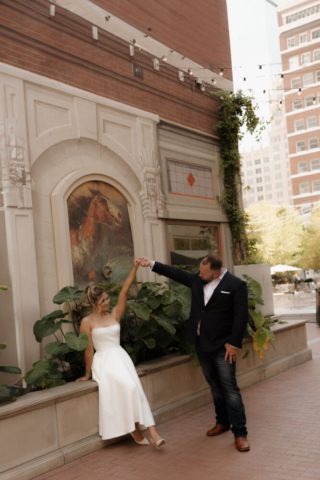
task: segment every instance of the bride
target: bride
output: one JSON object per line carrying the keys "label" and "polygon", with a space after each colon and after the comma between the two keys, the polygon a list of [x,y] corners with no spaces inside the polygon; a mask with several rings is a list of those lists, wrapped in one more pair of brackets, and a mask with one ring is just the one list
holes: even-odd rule
{"label": "bride", "polygon": [[120,321],[125,310],[127,301],[127,294],[134,280],[139,264],[139,260],[134,260],[134,267],[122,287],[117,304],[110,313],[108,312],[110,300],[104,289],[92,283],[88,284],[85,290],[86,298],[93,308],[93,313],[83,319],[79,330],[88,334],[89,343],[85,351],[86,374],[77,381],[83,381],[91,378],[97,382],[99,387],[99,434],[103,440],[110,439],[130,433],[136,442],[141,445],[149,445],[148,441],[140,431],[139,424],[145,425],[149,431],[151,443],[158,448],[166,442],[157,433],[154,426],[155,425],[151,410],[132,361],[127,353],[120,345]]}

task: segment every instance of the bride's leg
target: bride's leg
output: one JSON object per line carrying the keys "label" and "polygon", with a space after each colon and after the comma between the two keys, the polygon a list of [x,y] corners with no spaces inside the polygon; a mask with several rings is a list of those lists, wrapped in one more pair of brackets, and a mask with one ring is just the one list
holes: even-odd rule
{"label": "bride's leg", "polygon": [[141,441],[145,438],[144,437],[140,430],[139,425],[138,423],[135,423],[135,429],[132,433],[136,441]]}
{"label": "bride's leg", "polygon": [[149,428],[148,426],[148,430],[150,435],[152,439],[156,442],[162,438],[163,437],[160,437],[156,431],[155,427],[154,426],[150,426]]}

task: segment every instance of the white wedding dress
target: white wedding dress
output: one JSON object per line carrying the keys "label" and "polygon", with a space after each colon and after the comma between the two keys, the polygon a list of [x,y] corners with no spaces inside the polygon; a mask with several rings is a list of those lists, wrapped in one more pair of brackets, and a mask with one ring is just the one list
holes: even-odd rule
{"label": "white wedding dress", "polygon": [[99,387],[99,434],[103,440],[114,438],[134,431],[136,421],[148,428],[155,424],[149,405],[133,363],[126,351],[120,345],[120,325],[116,324],[109,327],[96,328],[92,329],[92,337],[93,345],[96,351],[94,355],[92,366],[92,379],[98,383]]}

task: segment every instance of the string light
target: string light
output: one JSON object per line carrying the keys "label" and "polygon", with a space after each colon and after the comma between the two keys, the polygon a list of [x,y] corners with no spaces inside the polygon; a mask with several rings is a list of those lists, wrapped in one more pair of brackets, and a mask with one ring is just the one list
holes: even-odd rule
{"label": "string light", "polygon": [[50,5],[50,16],[53,17],[55,16],[55,5]]}
{"label": "string light", "polygon": [[109,21],[111,17],[109,16],[111,15],[109,15],[104,18],[106,19],[104,20]]}
{"label": "string light", "polygon": [[231,92],[230,90],[229,97],[232,98],[233,94],[232,90]]}
{"label": "string light", "polygon": [[94,40],[98,40],[98,27],[96,26],[92,26],[92,35]]}
{"label": "string light", "polygon": [[280,76],[282,80],[284,78],[284,74],[282,74]]}
{"label": "string light", "polygon": [[222,76],[224,75],[224,68],[221,68],[220,71],[219,75]]}
{"label": "string light", "polygon": [[259,69],[261,70],[262,69],[262,65],[259,65]]}
{"label": "string light", "polygon": [[129,49],[130,56],[134,56],[134,45],[130,44]]}
{"label": "string light", "polygon": [[243,80],[246,81],[246,77],[245,76]]}
{"label": "string light", "polygon": [[163,62],[167,62],[167,60],[168,60],[166,56],[162,56],[160,60],[165,61]]}
{"label": "string light", "polygon": [[316,97],[313,97],[313,105],[317,104],[316,103]]}
{"label": "string light", "polygon": [[266,92],[266,90],[263,90],[264,95]]}
{"label": "string light", "polygon": [[216,85],[217,82],[214,78],[210,81],[212,81],[213,85]]}
{"label": "string light", "polygon": [[300,87],[298,90],[298,95],[300,96],[302,91]]}
{"label": "string light", "polygon": [[193,73],[191,69],[189,67],[188,72],[188,73],[191,77],[193,74]]}

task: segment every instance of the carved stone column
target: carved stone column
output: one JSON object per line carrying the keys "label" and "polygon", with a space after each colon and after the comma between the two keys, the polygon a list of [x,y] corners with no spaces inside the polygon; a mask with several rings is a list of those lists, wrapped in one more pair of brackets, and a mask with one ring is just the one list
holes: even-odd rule
{"label": "carved stone column", "polygon": [[33,363],[39,359],[40,349],[33,335],[33,323],[40,318],[35,239],[32,205],[30,170],[28,156],[27,132],[25,114],[24,91],[23,81],[14,77],[0,74],[0,214],[1,230],[0,255],[4,260],[4,268],[1,275],[0,282],[8,285],[9,289],[1,298],[4,306],[0,312],[0,320],[1,342],[8,345],[2,356],[3,363],[19,366],[24,373],[31,368]]}
{"label": "carved stone column", "polygon": [[[165,199],[161,186],[161,181],[160,176],[161,170],[158,159],[153,149],[142,148],[139,162],[142,172],[142,183],[143,187],[140,193],[142,208],[142,213],[144,220],[146,240],[146,256],[153,259],[163,262],[167,262],[166,253],[165,230],[165,222],[162,220],[166,218]],[[155,281],[157,277],[150,271],[148,276],[150,280]]]}

